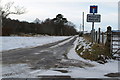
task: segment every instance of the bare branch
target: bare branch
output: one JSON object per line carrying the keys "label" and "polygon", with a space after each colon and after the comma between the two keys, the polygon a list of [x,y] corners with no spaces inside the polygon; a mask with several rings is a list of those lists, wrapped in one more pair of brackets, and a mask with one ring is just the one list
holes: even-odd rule
{"label": "bare branch", "polygon": [[[2,13],[2,16],[6,18],[8,16],[11,14],[17,14],[18,15],[23,14],[27,11],[26,10],[24,7],[16,6],[13,7],[14,2],[10,2],[6,3],[4,7],[1,9]],[[13,8],[15,9],[10,9]]]}
{"label": "bare branch", "polygon": [[16,14],[21,15],[19,14],[23,14],[27,11],[26,10],[24,7],[16,6],[15,7]]}
{"label": "bare branch", "polygon": [[9,2],[5,4],[4,9],[5,12],[9,12],[14,3],[15,2]]}
{"label": "bare branch", "polygon": [[2,11],[1,0],[0,1],[0,13]]}

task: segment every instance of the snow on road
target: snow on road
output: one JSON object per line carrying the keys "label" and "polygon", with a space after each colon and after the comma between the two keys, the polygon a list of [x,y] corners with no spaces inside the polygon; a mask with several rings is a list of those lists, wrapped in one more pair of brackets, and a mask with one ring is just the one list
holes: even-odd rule
{"label": "snow on road", "polygon": [[0,45],[0,51],[9,50],[19,48],[33,47],[42,45],[54,42],[65,39],[71,36],[61,36],[63,37],[59,36],[47,36],[33,37],[18,37],[12,36],[14,37],[0,37],[0,43],[1,47]]}
{"label": "snow on road", "polygon": [[75,37],[73,37],[63,42],[51,47],[49,48],[54,48],[65,44],[66,43],[67,43]]}
{"label": "snow on road", "polygon": [[73,78],[109,78],[107,76],[103,76],[109,73],[114,73],[118,72],[118,61],[111,61],[105,64],[99,64],[98,66],[98,64],[94,67],[90,68],[92,67],[83,68],[73,67],[68,69],[70,72],[71,70],[70,76]]}
{"label": "snow on road", "polygon": [[[73,48],[71,48],[67,55],[68,58],[71,59],[81,60],[82,61],[87,62],[89,61],[82,58],[79,56],[78,55],[75,51],[76,46],[80,43],[78,42],[79,38],[78,37],[74,43],[74,44]],[[80,38],[80,41],[83,41],[83,38]],[[85,44],[85,43],[84,42],[84,44]]]}

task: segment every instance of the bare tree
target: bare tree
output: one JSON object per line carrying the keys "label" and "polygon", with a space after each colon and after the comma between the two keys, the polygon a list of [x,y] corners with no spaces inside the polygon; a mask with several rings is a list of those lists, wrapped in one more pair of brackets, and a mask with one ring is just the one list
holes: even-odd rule
{"label": "bare tree", "polygon": [[[0,4],[0,35],[1,35],[2,31],[1,32],[2,28],[1,30],[2,24],[2,8]],[[1,0],[0,1],[1,4]]]}
{"label": "bare tree", "polygon": [[[4,6],[0,6],[2,14],[2,17],[5,18],[11,14],[18,14],[16,15],[24,14],[26,11],[27,10],[23,7],[18,6],[14,6],[14,2],[10,2],[6,3]],[[1,5],[1,1],[0,3]]]}

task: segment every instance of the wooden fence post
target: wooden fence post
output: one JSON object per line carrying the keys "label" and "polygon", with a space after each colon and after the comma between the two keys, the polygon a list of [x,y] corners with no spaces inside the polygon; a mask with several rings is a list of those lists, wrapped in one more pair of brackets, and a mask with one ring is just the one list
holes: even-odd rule
{"label": "wooden fence post", "polygon": [[102,44],[104,44],[104,33],[102,31]]}
{"label": "wooden fence post", "polygon": [[96,32],[96,39],[95,39],[97,43],[97,30]]}
{"label": "wooden fence post", "polygon": [[101,32],[100,34],[100,29],[99,27],[98,34],[98,44],[100,44],[100,38]]}
{"label": "wooden fence post", "polygon": [[108,49],[109,53],[112,54],[111,51],[111,46],[112,48],[111,43],[111,33],[112,35],[111,27],[109,25],[107,28],[107,40],[105,45],[109,48]]}
{"label": "wooden fence post", "polygon": [[94,41],[95,43],[95,28],[94,31],[93,37],[94,36],[93,42]]}
{"label": "wooden fence post", "polygon": [[92,29],[90,33],[91,38],[92,40]]}

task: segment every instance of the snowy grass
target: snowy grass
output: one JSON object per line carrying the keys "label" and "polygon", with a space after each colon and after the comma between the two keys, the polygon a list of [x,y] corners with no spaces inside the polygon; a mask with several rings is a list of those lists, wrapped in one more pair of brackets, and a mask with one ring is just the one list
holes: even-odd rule
{"label": "snowy grass", "polygon": [[107,60],[112,58],[113,56],[108,52],[108,48],[104,45],[102,44],[94,43],[92,44],[89,40],[89,39],[81,37],[78,41],[77,45],[76,46],[75,50],[79,56],[83,57],[82,58],[90,60],[100,62],[98,63],[103,63],[103,64],[107,62]]}
{"label": "snowy grass", "polygon": [[[103,75],[105,75],[105,74],[118,72],[118,66],[119,68],[118,63],[120,61],[113,60],[109,60],[108,63],[104,64],[100,64],[94,61],[92,61],[84,59],[77,54],[75,50],[75,49],[79,42],[79,41],[83,42],[82,41],[84,42],[84,39],[82,38],[79,39],[78,37],[74,43],[73,49],[72,47],[71,49],[67,55],[69,59],[74,59],[79,60],[85,62],[91,63],[92,64],[96,66],[92,67],[81,68],[77,67],[70,67],[67,69],[70,73],[68,74],[73,78],[109,78]],[[85,47],[90,48],[88,46]],[[86,45],[85,43],[84,46]]]}
{"label": "snowy grass", "polygon": [[15,37],[0,37],[0,43],[1,47],[0,45],[0,51],[9,50],[19,48],[33,47],[42,45],[54,42],[65,39],[71,36],[47,36],[33,37],[19,37],[15,36],[17,37],[13,36]]}
{"label": "snowy grass", "polygon": [[[85,62],[87,61],[88,63],[88,61],[84,59],[77,54],[75,50],[76,46],[80,43],[79,42],[78,43],[79,39],[78,37],[74,43],[74,44],[73,48],[71,48],[67,55],[68,58],[71,59],[81,60]],[[83,39],[81,38],[80,38],[81,41]]]}

